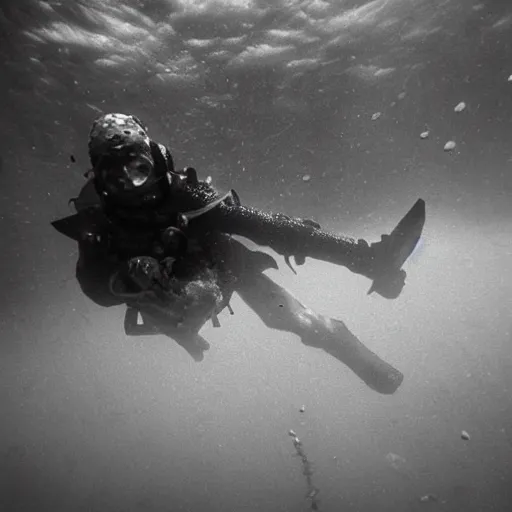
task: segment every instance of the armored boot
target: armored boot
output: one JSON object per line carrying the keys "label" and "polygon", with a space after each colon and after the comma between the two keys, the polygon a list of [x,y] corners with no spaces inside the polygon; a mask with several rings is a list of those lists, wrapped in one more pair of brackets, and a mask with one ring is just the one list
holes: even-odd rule
{"label": "armored boot", "polygon": [[353,272],[364,276],[373,281],[368,293],[375,292],[386,298],[393,299],[399,296],[405,283],[406,272],[401,268],[414,249],[421,236],[425,220],[425,201],[419,199],[389,235],[382,235],[381,241],[371,244],[361,239],[357,240],[324,231],[316,222],[300,219],[293,219],[285,215],[268,213],[238,205],[233,206],[222,204],[204,216],[201,221],[204,229],[213,229],[246,237],[258,244],[269,247],[285,257],[288,265],[290,256],[294,257],[296,264],[301,265],[309,257],[345,266]]}

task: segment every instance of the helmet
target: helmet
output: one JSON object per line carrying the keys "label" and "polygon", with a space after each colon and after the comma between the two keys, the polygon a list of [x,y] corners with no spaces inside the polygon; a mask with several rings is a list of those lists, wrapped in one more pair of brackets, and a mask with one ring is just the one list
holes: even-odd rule
{"label": "helmet", "polygon": [[109,113],[95,120],[90,131],[88,148],[90,160],[93,167],[96,187],[99,194],[106,200],[110,199],[125,206],[139,206],[143,203],[150,203],[161,198],[163,190],[168,186],[167,179],[168,167],[161,150],[158,145],[151,141],[147,133],[147,129],[136,116],[117,113]]}

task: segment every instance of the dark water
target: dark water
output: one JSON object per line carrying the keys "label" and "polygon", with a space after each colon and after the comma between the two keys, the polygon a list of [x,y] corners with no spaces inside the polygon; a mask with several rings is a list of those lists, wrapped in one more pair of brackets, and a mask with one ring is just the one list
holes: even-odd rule
{"label": "dark water", "polygon": [[[2,245],[0,338],[1,342],[0,501],[1,511],[307,511],[306,481],[287,430],[295,429],[312,464],[322,511],[507,511],[512,504],[512,263],[512,81],[511,46],[512,8],[499,1],[376,0],[372,2],[166,2],[103,2],[4,2],[0,8],[1,222]],[[212,347],[201,364],[195,363],[180,347],[164,337],[129,339],[122,332],[123,309],[102,310],[82,296],[74,279],[75,245],[50,228],[50,221],[68,213],[67,200],[79,190],[87,165],[86,143],[90,123],[100,112],[131,112],[143,118],[155,139],[171,145],[179,166],[194,165],[223,189],[235,187],[245,203],[316,219],[329,229],[374,240],[391,228],[418,196],[427,200],[428,218],[423,242],[408,264],[408,287],[396,302],[365,295],[369,282],[342,269],[309,260],[296,277],[284,266],[269,274],[317,311],[343,319],[367,345],[404,372],[406,381],[395,396],[380,396],[364,386],[350,371],[322,352],[303,346],[294,336],[268,330],[238,297],[234,301],[235,316],[221,315],[222,329],[204,328]],[[442,150],[448,140],[457,143],[453,151]],[[458,102],[466,103],[463,112],[453,111]],[[461,440],[462,429],[470,433],[470,441]]]}

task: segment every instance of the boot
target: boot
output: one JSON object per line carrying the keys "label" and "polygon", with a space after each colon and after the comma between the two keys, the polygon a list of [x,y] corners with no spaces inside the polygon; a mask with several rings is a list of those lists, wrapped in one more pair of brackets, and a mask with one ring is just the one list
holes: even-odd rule
{"label": "boot", "polygon": [[327,323],[328,329],[323,330],[330,333],[323,342],[322,348],[328,353],[344,363],[348,367],[372,389],[382,394],[391,394],[395,393],[402,383],[404,377],[402,373],[369,349],[352,333],[342,321],[335,319],[329,319]]}

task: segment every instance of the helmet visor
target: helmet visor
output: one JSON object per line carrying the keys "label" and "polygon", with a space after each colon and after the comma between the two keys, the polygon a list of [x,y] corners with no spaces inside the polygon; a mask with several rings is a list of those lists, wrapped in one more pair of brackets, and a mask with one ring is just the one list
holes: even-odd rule
{"label": "helmet visor", "polygon": [[146,184],[154,174],[154,165],[152,160],[146,155],[140,155],[123,161],[113,162],[101,170],[103,180],[108,191],[115,193],[134,191]]}

